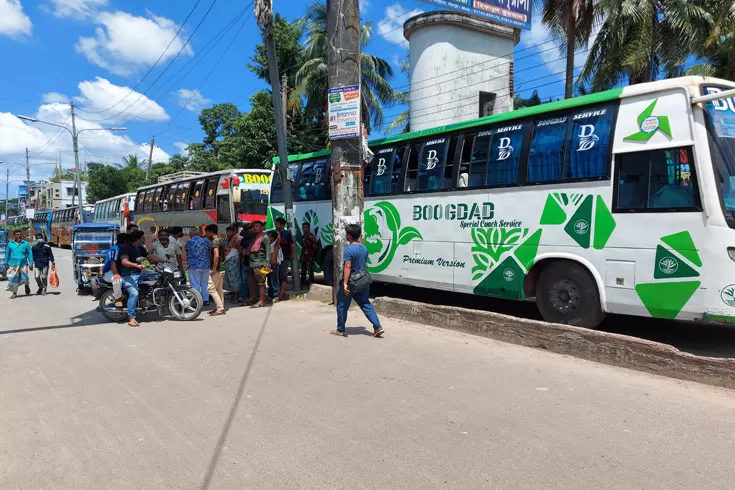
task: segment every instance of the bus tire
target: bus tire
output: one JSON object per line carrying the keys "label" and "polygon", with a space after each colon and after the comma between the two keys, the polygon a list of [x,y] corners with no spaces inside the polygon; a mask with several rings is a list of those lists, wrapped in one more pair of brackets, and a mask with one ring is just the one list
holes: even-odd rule
{"label": "bus tire", "polygon": [[322,268],[324,275],[324,280],[327,285],[332,286],[334,283],[334,274],[333,253],[333,249],[329,249],[325,255],[324,262]]}
{"label": "bus tire", "polygon": [[539,311],[544,319],[551,323],[558,323],[594,329],[603,321],[605,314],[602,310],[597,284],[589,273],[583,266],[571,261],[557,261],[544,268],[536,285],[536,300]]}

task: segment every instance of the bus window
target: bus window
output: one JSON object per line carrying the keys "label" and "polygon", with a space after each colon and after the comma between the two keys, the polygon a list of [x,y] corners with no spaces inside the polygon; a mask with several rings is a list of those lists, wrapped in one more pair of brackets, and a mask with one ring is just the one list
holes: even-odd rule
{"label": "bus window", "polygon": [[567,139],[566,166],[565,179],[576,179],[603,178],[608,176],[611,135],[616,111],[614,107],[602,107],[584,111],[573,115]]}
{"label": "bus window", "polygon": [[160,198],[160,207],[162,212],[166,212],[170,210],[169,204],[170,204],[169,198],[169,194],[171,187],[170,185],[163,186]]}
{"label": "bus window", "polygon": [[153,212],[161,212],[161,199],[162,187],[158,187],[155,191],[153,199]]}
{"label": "bus window", "polygon": [[145,191],[139,191],[136,196],[135,213],[139,213],[143,212]]}
{"label": "bus window", "polygon": [[471,145],[472,151],[469,162],[468,177],[466,187],[481,187],[487,185],[487,175],[488,161],[490,153],[490,145],[492,141],[493,134],[493,130],[486,130],[478,133],[475,137]]}
{"label": "bus window", "polygon": [[495,130],[493,140],[491,146],[490,159],[488,163],[488,170],[487,185],[506,185],[518,183],[520,157],[521,157],[524,134],[524,124],[516,124],[511,126],[502,127]]}
{"label": "bus window", "polygon": [[204,209],[215,209],[217,204],[216,200],[219,178],[218,176],[207,181],[206,193],[204,205]]}
{"label": "bus window", "polygon": [[406,147],[398,147],[394,156],[392,169],[391,176],[391,192],[396,195],[399,191],[399,186],[401,182],[403,169],[403,164],[404,156],[406,152]]}
{"label": "bus window", "polygon": [[148,189],[145,194],[144,211],[145,213],[149,213],[152,211],[153,205],[153,195],[156,191],[153,189]]}
{"label": "bus window", "polygon": [[457,148],[457,146],[459,139],[459,135],[451,136],[445,162],[443,179],[441,186],[442,189],[450,189],[454,187],[454,172]]}
{"label": "bus window", "polygon": [[[408,159],[404,188],[405,192],[412,192],[418,190],[419,155],[421,154],[422,143],[414,143],[409,148]],[[394,170],[392,180],[396,179],[396,173]],[[400,179],[400,174],[398,174],[398,179]]]}
{"label": "bus window", "polygon": [[528,160],[528,182],[532,183],[561,181],[562,177],[565,145],[567,137],[568,117],[565,116],[542,120],[536,122]]}
{"label": "bus window", "polygon": [[216,196],[216,191],[214,194],[216,199],[217,217],[217,222],[221,224],[229,224],[233,223],[233,218],[232,220],[230,197],[227,195]]}
{"label": "bus window", "polygon": [[203,203],[204,188],[205,184],[205,180],[200,180],[195,183],[193,193],[191,199],[191,204],[190,209],[197,210],[202,209]]}
{"label": "bus window", "polygon": [[180,209],[178,210],[185,211],[191,209],[191,201],[193,182],[184,182],[179,185],[180,199]]}
{"label": "bus window", "polygon": [[365,187],[365,194],[369,196],[376,195],[382,195],[390,193],[392,165],[395,159],[396,148],[394,147],[376,149],[374,158],[371,164],[370,188]]}
{"label": "bus window", "polygon": [[[277,203],[284,202],[283,192],[283,188],[278,167],[276,166],[273,173],[271,195],[271,202]],[[295,163],[291,163],[288,168],[292,179],[298,179],[298,170],[299,164]],[[292,180],[292,194],[295,194],[295,187]]]}
{"label": "bus window", "polygon": [[314,161],[303,162],[298,182],[298,188],[296,194],[296,200],[325,200],[327,192],[326,188],[327,170],[330,159],[322,159]]}
{"label": "bus window", "polygon": [[419,175],[418,190],[437,190],[441,189],[444,175],[444,168],[448,143],[447,137],[429,141],[424,146],[421,156],[419,166]]}
{"label": "bus window", "polygon": [[621,154],[617,158],[618,171],[615,211],[699,211],[701,208],[691,150],[690,148],[670,148],[665,149]]}

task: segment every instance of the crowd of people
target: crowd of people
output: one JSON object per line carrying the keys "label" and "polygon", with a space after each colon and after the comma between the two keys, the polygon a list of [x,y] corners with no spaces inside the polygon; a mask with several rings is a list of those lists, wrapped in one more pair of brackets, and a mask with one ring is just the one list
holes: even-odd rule
{"label": "crowd of people", "polygon": [[[186,267],[191,287],[201,293],[205,307],[215,303],[209,314],[215,316],[226,315],[226,291],[230,293],[232,301],[255,308],[262,308],[269,300],[274,303],[288,299],[286,292],[289,265],[297,253],[296,243],[283,218],[275,220],[276,230],[265,233],[263,221],[256,221],[245,226],[241,231],[237,225],[229,225],[226,230],[226,239],[220,238],[218,225],[212,224],[205,226],[203,234],[199,228],[191,228],[187,242],[182,247],[183,229],[179,227],[158,230],[149,251],[145,244],[145,235],[135,223],[130,223],[124,232],[118,235],[103,264],[103,279],[112,285],[114,306],[121,309],[127,307],[128,323],[131,327],[137,327],[138,286],[147,276],[146,266],[140,263],[141,256],[152,264],[166,263],[183,271]],[[347,227],[348,246],[344,249],[344,273],[337,299],[337,328],[330,333],[339,336],[346,336],[345,325],[349,306],[354,299],[372,325],[374,337],[381,337],[384,331],[369,300],[370,280],[366,272],[368,251],[360,241],[361,229],[360,225],[351,225]],[[8,270],[8,290],[14,300],[22,285],[27,296],[31,293],[28,271],[34,271],[39,295],[47,294],[49,272],[55,265],[53,252],[40,235],[36,235],[36,244],[32,246],[17,232],[5,251]],[[317,249],[317,241],[307,222],[302,224],[302,250],[299,258],[302,284],[314,281],[314,261]],[[123,304],[123,289],[128,293],[127,304]]]}

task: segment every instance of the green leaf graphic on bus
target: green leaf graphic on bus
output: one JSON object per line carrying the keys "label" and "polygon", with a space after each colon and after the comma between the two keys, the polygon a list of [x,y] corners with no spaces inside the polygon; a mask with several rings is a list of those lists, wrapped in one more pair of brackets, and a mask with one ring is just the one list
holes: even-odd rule
{"label": "green leaf graphic on bus", "polygon": [[498,263],[503,255],[511,251],[528,235],[529,229],[525,228],[515,228],[511,229],[499,228],[491,228],[487,229],[477,228],[472,228],[472,238],[474,245],[471,250],[475,264],[472,270],[473,277],[473,281],[476,282],[481,280],[488,276]]}
{"label": "green leaf graphic on bus", "polygon": [[423,240],[421,233],[414,227],[401,227],[400,215],[396,207],[389,202],[381,201],[364,211],[365,233],[365,238],[364,242],[369,254],[368,259],[368,270],[374,273],[383,271],[390,265],[394,258],[398,246],[408,244],[414,240]]}
{"label": "green leaf graphic on bus", "polygon": [[322,228],[319,237],[323,246],[329,245],[333,245],[333,223],[329,223],[324,227]]}

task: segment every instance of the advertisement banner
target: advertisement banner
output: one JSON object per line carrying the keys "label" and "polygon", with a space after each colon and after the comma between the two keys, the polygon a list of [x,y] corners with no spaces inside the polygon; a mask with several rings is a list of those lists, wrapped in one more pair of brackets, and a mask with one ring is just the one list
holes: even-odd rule
{"label": "advertisement banner", "polygon": [[424,2],[449,9],[456,10],[469,14],[515,27],[530,30],[531,26],[531,0],[423,0]]}
{"label": "advertisement banner", "polygon": [[356,138],[360,136],[360,87],[356,85],[329,89],[328,94],[329,128],[329,139]]}

